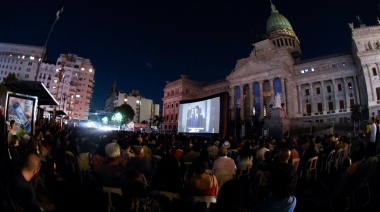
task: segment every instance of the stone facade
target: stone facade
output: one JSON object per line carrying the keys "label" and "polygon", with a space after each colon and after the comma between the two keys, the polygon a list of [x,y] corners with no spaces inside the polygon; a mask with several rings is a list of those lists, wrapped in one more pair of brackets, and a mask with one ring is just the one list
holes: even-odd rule
{"label": "stone facade", "polygon": [[361,105],[364,118],[380,113],[380,26],[372,26],[368,27],[364,25],[355,28],[353,24],[349,24],[352,34],[352,52],[332,55],[306,60],[302,60],[301,46],[298,39],[289,22],[272,6],[272,13],[267,22],[267,29],[268,39],[256,42],[250,56],[238,60],[234,69],[225,79],[214,83],[204,84],[190,80],[186,75],[173,82],[168,82],[164,89],[163,106],[163,114],[165,121],[162,127],[167,130],[175,130],[177,121],[172,114],[178,114],[178,107],[179,101],[199,98],[227,91],[229,92],[231,118],[245,120],[253,116],[264,121],[270,119],[273,105],[277,94],[281,96],[281,105],[284,110],[284,118],[289,119],[291,125],[302,125],[312,123],[332,124],[337,123],[351,123],[352,109],[354,105]]}

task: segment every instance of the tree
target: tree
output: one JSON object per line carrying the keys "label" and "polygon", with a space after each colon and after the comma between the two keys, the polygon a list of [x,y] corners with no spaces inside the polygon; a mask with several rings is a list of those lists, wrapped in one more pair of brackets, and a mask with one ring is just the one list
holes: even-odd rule
{"label": "tree", "polygon": [[153,125],[157,126],[157,128],[160,128],[160,126],[164,121],[164,120],[163,116],[161,116],[155,115],[153,119]]}
{"label": "tree", "polygon": [[6,95],[8,90],[7,89],[4,85],[4,83],[5,83],[18,80],[16,77],[17,76],[13,73],[9,73],[7,77],[4,78],[2,83],[0,85],[0,100],[1,105],[5,106]]}
{"label": "tree", "polygon": [[129,105],[125,103],[119,106],[114,108],[113,112],[116,113],[120,113],[121,117],[120,123],[121,125],[126,123],[130,120],[133,120],[135,113],[132,107]]}

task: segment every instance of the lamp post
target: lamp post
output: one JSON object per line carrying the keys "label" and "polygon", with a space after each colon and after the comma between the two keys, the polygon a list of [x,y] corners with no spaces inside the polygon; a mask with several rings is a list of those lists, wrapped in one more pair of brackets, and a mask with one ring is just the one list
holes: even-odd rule
{"label": "lamp post", "polygon": [[59,15],[64,12],[63,11],[64,7],[62,7],[60,11],[59,9],[56,14],[56,18],[50,30],[44,45],[41,55],[41,57],[38,63],[35,77],[35,81],[37,81],[37,76],[38,78],[39,71],[42,61],[45,56],[47,45],[49,39],[55,25],[59,18]]}
{"label": "lamp post", "polygon": [[[66,59],[67,58],[63,57],[61,63],[61,67],[58,71],[58,82],[57,86],[56,99],[58,99],[59,89],[60,83],[62,79],[64,70],[64,66]],[[55,124],[56,118],[56,105],[54,105],[53,113],[53,117],[52,124]]]}

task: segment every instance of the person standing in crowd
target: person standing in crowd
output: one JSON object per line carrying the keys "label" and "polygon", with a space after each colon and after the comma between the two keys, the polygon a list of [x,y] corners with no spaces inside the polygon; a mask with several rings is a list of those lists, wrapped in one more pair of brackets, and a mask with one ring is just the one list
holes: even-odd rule
{"label": "person standing in crowd", "polygon": [[15,121],[16,120],[11,120],[10,123],[10,129],[8,133],[8,140],[7,138],[8,143],[8,145],[11,140],[12,135],[17,135],[17,125]]}
{"label": "person standing in crowd", "polygon": [[370,132],[370,136],[367,148],[367,156],[370,157],[374,156],[376,153],[376,136],[378,129],[377,131],[377,126],[376,121],[374,117],[372,117],[371,120]]}

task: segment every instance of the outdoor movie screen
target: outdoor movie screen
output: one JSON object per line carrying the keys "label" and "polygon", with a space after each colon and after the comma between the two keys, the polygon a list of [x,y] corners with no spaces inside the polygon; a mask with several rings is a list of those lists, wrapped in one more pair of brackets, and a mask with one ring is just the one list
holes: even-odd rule
{"label": "outdoor movie screen", "polygon": [[178,128],[178,133],[219,133],[220,119],[220,97],[216,97],[203,100],[184,103],[180,103],[179,107]]}

